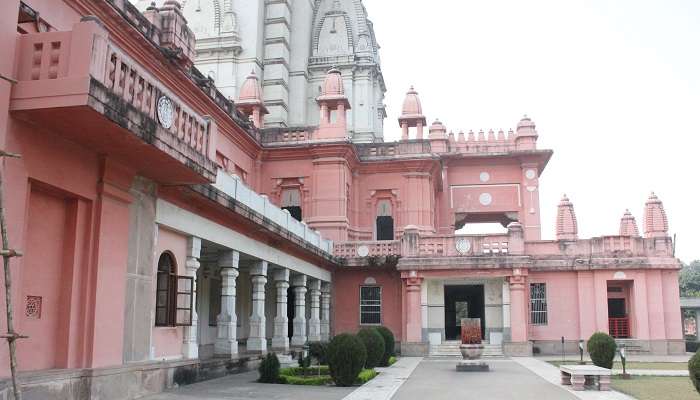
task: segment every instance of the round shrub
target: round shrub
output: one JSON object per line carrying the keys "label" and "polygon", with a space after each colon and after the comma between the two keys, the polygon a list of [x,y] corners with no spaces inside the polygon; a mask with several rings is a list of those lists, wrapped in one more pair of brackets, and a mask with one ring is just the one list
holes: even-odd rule
{"label": "round shrub", "polygon": [[279,381],[280,369],[280,364],[278,359],[275,353],[268,353],[262,361],[258,367],[258,371],[260,375],[258,382],[265,383],[276,383]]}
{"label": "round shrub", "polygon": [[329,343],[325,342],[309,342],[309,353],[312,357],[316,359],[320,365],[327,365],[326,354],[326,349]]}
{"label": "round shrub", "polygon": [[615,340],[607,334],[602,332],[595,332],[589,339],[587,345],[587,350],[589,353],[594,365],[605,368],[612,369],[613,363],[615,356],[617,346]]}
{"label": "round shrub", "polygon": [[385,342],[382,336],[375,327],[370,328],[364,328],[359,331],[358,336],[365,346],[367,354],[365,365],[365,368],[372,369],[380,365],[384,357],[385,349]]}
{"label": "round shrub", "polygon": [[337,386],[349,386],[353,385],[366,362],[367,354],[365,347],[361,340],[354,335],[345,333],[335,336],[328,345],[326,353],[328,363],[329,363],[330,374]]}
{"label": "round shrub", "polygon": [[387,328],[383,326],[380,326],[375,329],[382,335],[385,344],[385,348],[384,355],[380,363],[380,366],[385,367],[389,366],[389,358],[395,355],[395,339],[392,331]]}
{"label": "round shrub", "polygon": [[696,390],[700,393],[700,350],[694,354],[691,358],[688,363],[689,376]]}

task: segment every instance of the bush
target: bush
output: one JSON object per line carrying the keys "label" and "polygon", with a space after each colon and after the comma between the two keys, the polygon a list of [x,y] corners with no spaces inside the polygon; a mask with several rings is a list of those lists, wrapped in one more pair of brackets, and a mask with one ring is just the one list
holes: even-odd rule
{"label": "bush", "polygon": [[280,364],[278,359],[275,353],[268,353],[259,366],[258,369],[260,376],[257,382],[266,383],[276,383],[279,381],[280,371]]}
{"label": "bush", "polygon": [[359,384],[364,384],[369,381],[376,377],[379,373],[372,369],[363,369],[359,374],[356,382]]}
{"label": "bush", "polygon": [[326,351],[328,344],[327,342],[310,342],[309,345],[309,353],[312,357],[316,359],[320,365],[327,365]]}
{"label": "bush", "polygon": [[395,356],[395,339],[393,333],[387,328],[383,326],[380,326],[375,329],[382,335],[385,345],[385,350],[384,355],[379,365],[385,367],[391,365],[390,361],[390,357]]}
{"label": "bush", "polygon": [[700,393],[700,351],[698,351],[691,358],[688,363],[689,376],[696,390]]}
{"label": "bush", "polygon": [[326,354],[331,376],[337,386],[351,386],[355,381],[366,362],[367,354],[365,347],[361,340],[354,335],[345,333],[335,336],[328,345]]}
{"label": "bush", "polygon": [[602,332],[595,332],[589,339],[587,345],[587,350],[589,353],[594,365],[605,368],[612,369],[613,363],[615,356],[617,346],[615,340],[607,334]]}
{"label": "bush", "polygon": [[367,355],[365,364],[365,368],[372,369],[380,365],[384,357],[385,349],[385,343],[383,337],[376,328],[362,328],[358,334],[358,338],[362,341],[365,346]]}
{"label": "bush", "polygon": [[[330,375],[329,366],[314,366],[307,369],[308,376],[319,375]],[[280,376],[299,376],[303,375],[303,370],[299,367],[289,367],[280,369]]]}
{"label": "bush", "polygon": [[318,386],[322,386],[328,384],[332,382],[332,378],[327,375],[317,375],[304,377],[298,376],[289,376],[281,375],[279,382],[283,384],[297,385]]}
{"label": "bush", "polygon": [[397,358],[394,356],[390,356],[388,362],[388,366],[390,366],[394,364],[395,362],[396,364]]}

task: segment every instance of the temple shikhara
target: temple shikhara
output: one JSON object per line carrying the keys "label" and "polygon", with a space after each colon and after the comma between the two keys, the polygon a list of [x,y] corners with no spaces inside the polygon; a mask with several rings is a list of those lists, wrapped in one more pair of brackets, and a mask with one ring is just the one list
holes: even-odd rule
{"label": "temple shikhara", "polygon": [[[15,331],[29,338],[17,340],[18,365],[27,399],[124,398],[159,392],[183,379],[204,380],[250,366],[266,352],[288,353],[292,349],[366,326],[383,325],[394,331],[402,355],[450,354],[457,351],[460,318],[481,318],[486,354],[511,356],[562,353],[578,353],[578,342],[597,331],[608,332],[632,351],[651,354],[684,354],[676,258],[662,201],[652,192],[639,225],[631,213],[620,210],[620,232],[591,238],[580,237],[573,199],[564,195],[558,204],[540,204],[540,186],[553,150],[538,148],[538,132],[533,118],[514,116],[509,130],[453,130],[422,111],[419,87],[408,89],[401,111],[384,109],[385,86],[373,27],[360,0],[169,0],[160,2],[115,0],[2,0],[0,8],[0,149],[22,157],[2,160],[2,172],[9,241],[25,255],[11,259]],[[0,345],[0,374],[9,377],[8,349]],[[558,207],[556,221],[541,221],[541,207]],[[542,225],[556,225],[556,238],[542,239]],[[401,140],[384,141],[385,131]]]}

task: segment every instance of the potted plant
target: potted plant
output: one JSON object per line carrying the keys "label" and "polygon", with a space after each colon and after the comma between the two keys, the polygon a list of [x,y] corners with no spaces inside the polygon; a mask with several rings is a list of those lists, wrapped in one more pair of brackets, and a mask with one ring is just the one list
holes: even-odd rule
{"label": "potted plant", "polygon": [[461,339],[460,352],[465,360],[475,360],[480,358],[483,352],[481,325],[480,318],[465,318],[461,320]]}

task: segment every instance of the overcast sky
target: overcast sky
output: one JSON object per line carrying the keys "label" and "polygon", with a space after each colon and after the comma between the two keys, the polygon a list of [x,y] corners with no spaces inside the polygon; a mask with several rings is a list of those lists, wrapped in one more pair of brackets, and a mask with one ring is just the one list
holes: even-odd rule
{"label": "overcast sky", "polygon": [[620,218],[629,207],[643,232],[643,205],[653,189],[664,203],[669,220],[671,234],[677,234],[677,256],[686,262],[700,258],[700,127],[700,1],[696,0],[564,0],[472,0],[467,1],[445,0],[364,0],[381,46],[382,66],[387,87],[388,116],[385,132],[386,141],[401,137],[396,120],[406,91],[411,84],[418,90],[429,124],[437,117],[451,130],[512,129],[525,112],[537,125],[540,148],[552,148],[555,153],[541,179],[541,197],[543,238],[553,239],[556,207],[563,192],[574,202],[579,228],[579,238],[618,233]]}

